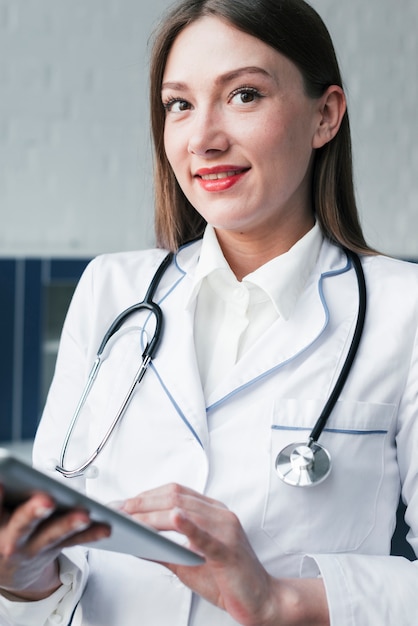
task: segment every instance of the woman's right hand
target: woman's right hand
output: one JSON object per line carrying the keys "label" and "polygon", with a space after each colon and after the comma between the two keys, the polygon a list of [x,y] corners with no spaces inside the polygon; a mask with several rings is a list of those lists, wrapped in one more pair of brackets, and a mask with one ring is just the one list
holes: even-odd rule
{"label": "woman's right hand", "polygon": [[106,525],[92,522],[87,512],[82,510],[74,510],[64,513],[56,514],[54,502],[47,494],[37,494],[11,511],[2,505],[4,491],[0,489],[0,593],[11,599],[33,601],[43,599],[55,591],[61,585],[57,559],[63,548],[94,541],[110,535],[110,530]]}

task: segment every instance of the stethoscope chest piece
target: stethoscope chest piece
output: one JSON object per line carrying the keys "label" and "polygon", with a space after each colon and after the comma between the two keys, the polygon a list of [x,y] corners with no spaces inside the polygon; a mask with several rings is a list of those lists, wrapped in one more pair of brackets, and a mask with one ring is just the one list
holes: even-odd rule
{"label": "stethoscope chest piece", "polygon": [[331,468],[331,459],[327,450],[322,446],[314,441],[309,444],[305,443],[293,443],[285,447],[276,457],[275,468],[280,478],[288,485],[305,487],[319,484],[329,475]]}

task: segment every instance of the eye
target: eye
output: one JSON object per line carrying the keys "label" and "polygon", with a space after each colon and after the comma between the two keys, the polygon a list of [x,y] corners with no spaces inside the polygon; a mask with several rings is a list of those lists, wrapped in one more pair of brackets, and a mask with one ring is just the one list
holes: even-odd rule
{"label": "eye", "polygon": [[186,101],[180,98],[171,98],[164,102],[163,101],[163,106],[166,112],[180,113],[190,109],[190,104]]}
{"label": "eye", "polygon": [[230,102],[241,105],[242,104],[248,104],[254,102],[262,97],[261,93],[256,88],[247,86],[243,86],[234,90],[231,94],[230,98]]}

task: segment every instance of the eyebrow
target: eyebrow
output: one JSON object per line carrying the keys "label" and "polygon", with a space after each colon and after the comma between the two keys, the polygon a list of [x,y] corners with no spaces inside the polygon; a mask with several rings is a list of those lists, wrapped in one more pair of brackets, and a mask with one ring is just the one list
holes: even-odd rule
{"label": "eyebrow", "polygon": [[[271,78],[271,76],[269,72],[262,68],[257,66],[245,66],[247,67],[238,68],[222,75],[216,78],[215,83],[222,86],[238,78],[243,75],[248,74],[259,74],[266,77]],[[168,89],[187,90],[187,86],[184,82],[171,81],[167,81],[162,83],[161,90]]]}

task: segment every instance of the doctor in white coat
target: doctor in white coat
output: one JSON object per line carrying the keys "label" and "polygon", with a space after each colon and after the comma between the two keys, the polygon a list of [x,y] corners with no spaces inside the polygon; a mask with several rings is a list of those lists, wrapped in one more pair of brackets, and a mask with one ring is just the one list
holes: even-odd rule
{"label": "doctor in white coat", "polygon": [[[54,464],[98,346],[108,327],[121,311],[142,299],[167,248],[176,252],[154,295],[164,314],[163,340],[114,435],[94,463],[96,471],[71,481],[80,489],[161,530],[177,532],[206,562],[195,567],[155,563],[77,545],[105,536],[108,529],[90,522],[87,512],[76,511],[56,517],[48,494],[37,495],[13,512],[3,510],[0,532],[0,624],[27,626],[61,624],[84,626],[178,626],[391,625],[414,626],[418,623],[416,563],[389,555],[399,495],[406,501],[411,546],[418,551],[418,345],[418,267],[378,255],[366,246],[359,227],[352,189],[348,121],[341,80],[329,36],[317,14],[301,0],[184,0],[168,15],[156,36],[151,67],[151,103],[156,156],[157,249],[100,256],[89,265],[76,291],[63,332],[55,377],[35,442],[34,463],[47,471]],[[135,313],[114,337],[70,443],[67,458],[69,468],[82,463],[97,446],[119,406],[141,358],[141,342],[153,332],[148,315]],[[346,383],[319,440],[332,456],[331,474],[320,484],[306,488],[285,484],[276,472],[276,456],[293,441],[306,441],[333,388],[350,349],[360,303],[356,273],[344,247],[360,254],[367,288],[366,320],[359,349]]]}

